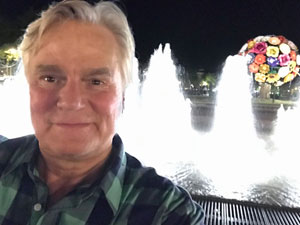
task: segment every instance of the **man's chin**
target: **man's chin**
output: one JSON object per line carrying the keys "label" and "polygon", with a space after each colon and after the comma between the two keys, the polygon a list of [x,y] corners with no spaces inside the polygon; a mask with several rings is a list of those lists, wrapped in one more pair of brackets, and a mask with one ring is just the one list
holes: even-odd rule
{"label": "man's chin", "polygon": [[96,154],[97,149],[95,143],[94,145],[92,140],[89,141],[85,139],[79,138],[81,137],[74,138],[68,137],[70,138],[63,138],[65,139],[58,138],[52,139],[52,141],[48,139],[44,142],[39,140],[41,152],[55,158],[59,158],[67,160],[82,160],[89,157],[93,157],[90,155]]}

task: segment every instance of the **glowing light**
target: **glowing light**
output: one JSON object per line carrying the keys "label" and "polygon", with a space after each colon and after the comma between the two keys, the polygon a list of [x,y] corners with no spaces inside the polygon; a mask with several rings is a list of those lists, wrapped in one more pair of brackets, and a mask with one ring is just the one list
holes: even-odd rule
{"label": "glowing light", "polygon": [[1,100],[0,121],[0,134],[9,138],[13,138],[33,133],[33,129],[31,123],[29,107],[29,95],[28,86],[27,82],[25,78],[23,65],[21,63],[16,76],[8,78],[6,78],[3,84],[0,83],[0,96],[2,96]]}
{"label": "glowing light", "polygon": [[206,81],[202,81],[201,84],[203,86],[208,86],[208,83]]}
{"label": "glowing light", "polygon": [[11,48],[3,52],[7,54],[6,58],[7,58],[8,61],[13,61],[11,60],[18,61],[19,59],[21,54],[20,51],[14,48]]}

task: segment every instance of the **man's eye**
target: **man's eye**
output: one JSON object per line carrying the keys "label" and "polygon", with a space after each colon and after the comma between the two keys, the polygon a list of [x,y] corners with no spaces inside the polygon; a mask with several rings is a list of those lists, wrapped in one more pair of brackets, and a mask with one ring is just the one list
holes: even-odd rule
{"label": "man's eye", "polygon": [[92,85],[100,85],[104,83],[100,80],[96,79],[92,79],[91,82]]}
{"label": "man's eye", "polygon": [[52,83],[56,82],[56,79],[54,77],[50,76],[45,76],[43,79],[43,80],[48,82],[51,83]]}

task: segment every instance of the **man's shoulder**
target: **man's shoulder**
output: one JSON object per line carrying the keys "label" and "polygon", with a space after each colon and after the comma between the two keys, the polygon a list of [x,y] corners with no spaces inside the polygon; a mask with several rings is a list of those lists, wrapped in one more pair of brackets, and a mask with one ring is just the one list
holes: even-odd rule
{"label": "man's shoulder", "polygon": [[21,155],[17,157],[14,157],[20,151],[21,154],[26,154],[26,152],[25,151],[21,151],[20,150],[27,148],[30,145],[36,141],[36,139],[34,135],[27,135],[29,136],[25,136],[12,139],[7,139],[0,143],[0,172],[8,165],[12,158],[18,158],[19,160],[21,159]]}
{"label": "man's shoulder", "polygon": [[0,142],[0,151],[2,151],[6,149],[10,149],[10,151],[14,151],[12,150],[17,149],[23,146],[27,146],[27,145],[32,143],[32,142],[36,141],[36,137],[33,135],[29,135],[16,138],[11,139],[7,139],[6,137],[0,135],[0,138],[4,141]]}
{"label": "man's shoulder", "polygon": [[8,139],[4,136],[0,135],[0,143],[6,141]]}
{"label": "man's shoulder", "polygon": [[[153,212],[152,216],[158,213],[162,215],[160,219],[164,221],[171,220],[176,224],[202,224],[200,223],[194,223],[191,221],[201,221],[203,217],[203,212],[200,206],[193,201],[189,193],[183,188],[174,184],[171,180],[156,173],[155,169],[150,167],[145,167],[135,158],[127,153],[127,164],[124,187],[127,187],[126,203],[133,205],[133,209],[140,210],[143,208],[149,212]],[[188,223],[179,223],[179,221],[184,221]]]}
{"label": "man's shoulder", "polygon": [[135,189],[142,193],[145,192],[151,191],[151,194],[158,195],[155,197],[161,196],[161,198],[165,198],[169,193],[174,197],[186,198],[190,199],[190,195],[186,190],[175,184],[169,179],[165,177],[158,174],[154,168],[150,167],[143,166],[139,160],[132,156],[126,153],[127,157],[127,163],[125,179],[125,185],[133,185]]}
{"label": "man's shoulder", "polygon": [[126,152],[127,161],[126,174],[127,182],[134,183],[137,188],[155,188],[163,191],[170,188],[174,186],[173,182],[172,182],[168,179],[162,176],[158,175],[155,169],[151,167],[144,166],[139,160],[127,153]]}

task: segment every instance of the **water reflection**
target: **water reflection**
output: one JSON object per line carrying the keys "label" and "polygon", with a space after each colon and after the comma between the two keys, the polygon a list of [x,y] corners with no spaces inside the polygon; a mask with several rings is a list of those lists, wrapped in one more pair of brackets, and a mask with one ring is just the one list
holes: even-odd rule
{"label": "water reflection", "polygon": [[269,204],[273,205],[282,206],[299,207],[300,197],[299,193],[298,184],[294,183],[293,180],[290,180],[285,177],[275,177],[270,180],[263,183],[255,184],[251,185],[245,198],[245,199],[256,202],[259,202],[263,204]]}
{"label": "water reflection", "polygon": [[198,168],[198,166],[193,163],[189,162],[191,163],[174,164],[171,166],[169,165],[171,169],[170,169],[168,174],[164,174],[169,177],[171,178],[169,179],[175,180],[177,184],[182,186],[186,188],[193,195],[216,195],[219,193],[218,192],[213,185],[213,181],[206,176],[202,174],[202,173]]}

